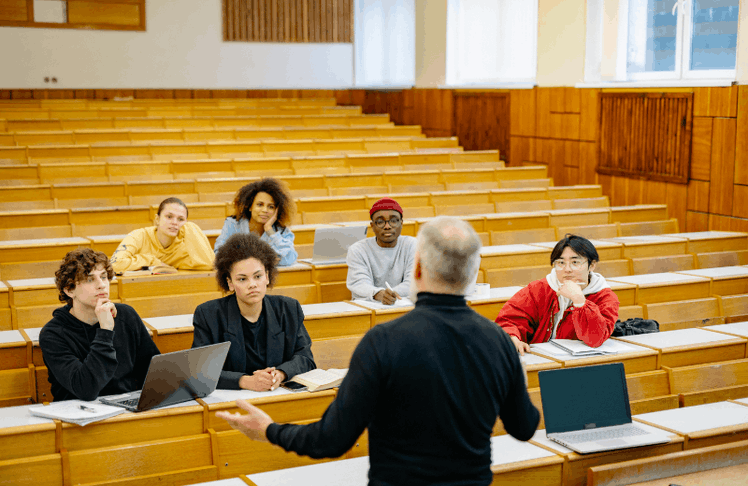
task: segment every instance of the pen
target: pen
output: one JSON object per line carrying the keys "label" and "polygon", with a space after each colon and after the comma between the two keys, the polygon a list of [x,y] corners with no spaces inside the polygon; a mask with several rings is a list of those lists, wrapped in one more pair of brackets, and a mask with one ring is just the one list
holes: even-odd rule
{"label": "pen", "polygon": [[386,280],[385,282],[386,288],[391,291],[393,290],[389,283]]}
{"label": "pen", "polygon": [[94,408],[86,406],[81,404],[79,407],[81,410],[93,413],[97,413],[97,412]]}

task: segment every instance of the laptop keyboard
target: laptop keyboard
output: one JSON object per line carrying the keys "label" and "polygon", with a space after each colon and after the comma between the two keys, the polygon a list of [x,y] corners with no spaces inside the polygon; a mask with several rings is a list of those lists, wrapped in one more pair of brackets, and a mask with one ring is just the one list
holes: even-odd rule
{"label": "laptop keyboard", "polygon": [[602,440],[637,436],[647,434],[648,432],[639,428],[632,424],[628,424],[619,427],[599,429],[593,429],[584,431],[570,432],[555,435],[560,440],[574,444],[589,442],[594,442]]}

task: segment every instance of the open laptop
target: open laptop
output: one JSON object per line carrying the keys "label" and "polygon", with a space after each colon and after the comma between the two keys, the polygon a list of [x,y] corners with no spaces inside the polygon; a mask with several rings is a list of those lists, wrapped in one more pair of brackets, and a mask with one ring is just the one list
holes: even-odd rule
{"label": "open laptop", "polygon": [[594,366],[564,368],[539,372],[538,376],[547,437],[552,440],[578,453],[590,453],[663,443],[668,443],[670,439],[667,432],[655,432],[632,423],[624,367],[621,362]]}
{"label": "open laptop", "polygon": [[345,263],[348,249],[353,244],[365,238],[369,227],[368,223],[362,225],[319,228],[315,229],[315,235],[313,249],[313,257],[310,259],[299,259],[299,261],[319,265]]}
{"label": "open laptop", "polygon": [[154,356],[151,361],[142,390],[125,394],[99,398],[101,403],[123,407],[132,411],[143,411],[204,397],[215,391],[231,342],[225,342],[206,346]]}

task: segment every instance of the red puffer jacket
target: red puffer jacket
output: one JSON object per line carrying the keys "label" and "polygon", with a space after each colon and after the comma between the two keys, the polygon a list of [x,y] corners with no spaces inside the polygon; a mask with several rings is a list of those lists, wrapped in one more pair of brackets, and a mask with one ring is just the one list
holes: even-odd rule
{"label": "red puffer jacket", "polygon": [[[495,321],[510,335],[528,343],[536,343],[547,342],[551,337],[553,326],[553,317],[559,310],[558,296],[551,288],[545,279],[532,282],[516,294],[504,305]],[[615,293],[608,287],[596,293],[587,295],[585,304],[579,308],[569,305],[557,327],[556,338],[563,339],[578,339],[593,347],[600,346],[612,333],[618,316],[619,302]]]}

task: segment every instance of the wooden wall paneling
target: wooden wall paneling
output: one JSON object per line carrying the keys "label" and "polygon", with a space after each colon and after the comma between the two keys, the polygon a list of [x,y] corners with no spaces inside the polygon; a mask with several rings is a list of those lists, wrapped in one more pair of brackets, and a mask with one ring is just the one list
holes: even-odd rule
{"label": "wooden wall paneling", "polygon": [[693,121],[692,140],[691,167],[691,179],[695,179],[704,181],[708,181],[710,177],[710,168],[712,145],[712,132],[713,118],[707,117],[694,117]]}
{"label": "wooden wall paneling", "polygon": [[686,217],[688,193],[688,186],[686,185],[673,183],[662,183],[667,185],[665,186],[666,195],[665,202],[668,208],[668,218],[677,218],[679,226],[681,232],[686,231]]}
{"label": "wooden wall paneling", "polygon": [[706,181],[701,181],[691,179],[687,187],[687,209],[691,211],[708,212],[709,208],[709,201],[710,183]]}
{"label": "wooden wall paneling", "polygon": [[[569,167],[580,168],[580,161],[579,163],[580,156],[580,142],[573,140],[564,140],[564,166]],[[571,184],[575,184],[577,182],[570,182]],[[577,181],[574,179],[570,181]]]}
{"label": "wooden wall paneling", "polygon": [[510,135],[532,136],[536,136],[536,98],[538,90],[537,88],[531,89],[510,90]]}
{"label": "wooden wall paneling", "polygon": [[630,198],[627,197],[628,193],[628,183],[629,179],[625,177],[617,176],[612,176],[612,191],[613,196],[611,199],[611,205],[622,205],[637,204],[634,202],[629,202]]}
{"label": "wooden wall paneling", "polygon": [[579,180],[580,176],[580,170],[578,167],[564,166],[564,179],[566,182],[566,184],[575,184]]}
{"label": "wooden wall paneling", "polygon": [[507,161],[510,152],[509,135],[509,93],[477,92],[463,92],[455,91],[454,96],[454,109],[453,134],[459,138],[460,145],[466,150],[491,150],[498,149],[502,158]]}
{"label": "wooden wall paneling", "polygon": [[135,93],[135,89],[95,89],[94,92],[94,99],[101,100],[111,100],[115,98],[134,98]]}
{"label": "wooden wall paneling", "polygon": [[11,99],[16,100],[22,100],[33,99],[33,90],[15,89],[11,91]]}
{"label": "wooden wall paneling", "polygon": [[120,0],[116,1],[86,0],[67,0],[67,15],[69,24],[92,25],[105,24],[115,26],[125,26],[136,27],[141,25],[141,8],[145,8],[144,0]]}
{"label": "wooden wall paneling", "polygon": [[748,186],[735,184],[733,187],[733,201],[732,216],[743,218],[748,218]]}
{"label": "wooden wall paneling", "polygon": [[524,162],[529,162],[531,163],[537,161],[535,146],[536,146],[536,139],[532,137],[526,137],[512,136],[510,139],[510,155],[508,159],[509,165],[514,166],[522,166]]}
{"label": "wooden wall paneling", "polygon": [[579,160],[580,178],[578,184],[599,184],[599,177],[596,171],[598,155],[598,144],[594,142],[579,142]]}
{"label": "wooden wall paneling", "polygon": [[177,99],[192,99],[193,97],[193,91],[188,89],[175,89],[174,91],[173,89],[174,98]]}
{"label": "wooden wall paneling", "polygon": [[713,87],[707,88],[709,91],[709,97],[708,101],[709,105],[708,112],[708,116],[715,117],[737,117],[738,86],[731,86],[729,87]]}
{"label": "wooden wall paneling", "polygon": [[599,114],[599,99],[600,89],[579,89],[580,113],[579,138],[582,140],[593,141],[598,140]]}
{"label": "wooden wall paneling", "polygon": [[622,183],[624,192],[624,196],[623,200],[625,205],[641,204],[648,203],[646,199],[647,190],[649,181],[639,178],[634,178],[622,176],[617,178],[624,180]]}
{"label": "wooden wall paneling", "polygon": [[554,87],[552,88],[543,88],[547,91],[548,101],[548,105],[547,109],[552,113],[565,113],[565,99],[566,89],[562,87]]}
{"label": "wooden wall paneling", "polygon": [[33,21],[32,12],[29,11],[27,0],[5,0],[0,3],[0,21],[11,21],[20,22]]}
{"label": "wooden wall paneling", "polygon": [[709,230],[716,231],[730,231],[731,223],[731,218],[728,216],[724,216],[710,212],[709,217]]}
{"label": "wooden wall paneling", "polygon": [[136,89],[134,95],[135,99],[172,99],[176,98],[175,94],[175,90],[163,89]]}
{"label": "wooden wall paneling", "polygon": [[710,180],[711,182],[709,212],[724,215],[732,215],[733,197],[733,189],[735,162],[736,118],[715,118],[713,124],[712,146]]}
{"label": "wooden wall paneling", "polygon": [[5,89],[4,90],[0,90],[0,100],[7,100],[11,99],[11,90]]}
{"label": "wooden wall paneling", "polygon": [[709,102],[710,88],[706,87],[696,87],[692,89],[694,94],[693,115],[695,117],[704,117],[709,116]]}
{"label": "wooden wall paneling", "polygon": [[558,118],[558,125],[554,124],[554,133],[558,134],[558,137],[567,139],[576,140],[580,140],[580,115],[575,113],[564,113],[566,114],[556,115]]}
{"label": "wooden wall paneling", "polygon": [[550,102],[551,88],[535,88],[536,94],[536,136],[541,137],[552,137],[552,124],[550,108]]}
{"label": "wooden wall paneling", "polygon": [[537,156],[537,160],[547,165],[549,177],[553,177],[554,185],[558,186],[563,185],[569,185],[566,180],[565,161],[565,148],[563,140],[547,139],[538,139],[536,144]]}
{"label": "wooden wall paneling", "polygon": [[581,113],[581,98],[580,89],[575,88],[571,87],[564,88],[564,107],[563,111],[566,113]]}
{"label": "wooden wall paneling", "polygon": [[735,168],[735,183],[748,185],[748,85],[740,85],[738,89],[737,116],[736,139]]}
{"label": "wooden wall paneling", "polygon": [[690,232],[709,231],[709,214],[702,212],[686,211],[686,231]]}
{"label": "wooden wall paneling", "polygon": [[603,194],[608,196],[611,205],[617,205],[614,203],[615,197],[615,188],[613,184],[613,177],[611,176],[597,173],[596,176],[598,182],[597,183],[601,186]]}

